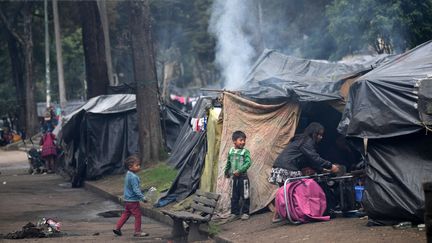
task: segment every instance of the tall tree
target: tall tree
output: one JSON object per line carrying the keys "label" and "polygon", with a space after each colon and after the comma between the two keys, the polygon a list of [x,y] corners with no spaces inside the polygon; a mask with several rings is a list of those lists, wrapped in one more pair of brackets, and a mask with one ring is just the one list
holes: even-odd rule
{"label": "tall tree", "polygon": [[56,0],[52,0],[54,22],[55,34],[56,57],[57,65],[58,80],[60,105],[62,109],[64,109],[66,104],[66,92],[64,78],[63,64],[62,49],[62,43],[60,30],[61,30],[59,18],[58,13],[58,1]]}
{"label": "tall tree", "polygon": [[10,59],[12,79],[15,87],[15,96],[17,101],[18,129],[26,128],[25,120],[26,122],[26,116],[25,87],[23,77],[23,58],[22,51],[16,38],[8,32],[7,31],[8,50]]}
{"label": "tall tree", "polygon": [[163,152],[161,126],[160,121],[158,84],[156,72],[155,59],[152,40],[151,25],[151,18],[150,13],[149,0],[143,1],[130,1],[130,23],[133,55],[134,77],[137,86],[136,93],[137,112],[139,119],[139,145],[141,158],[145,162],[160,160],[161,152]]}
{"label": "tall tree", "polygon": [[115,85],[112,70],[111,46],[110,42],[109,33],[108,17],[107,14],[106,1],[104,0],[97,0],[97,4],[102,25],[104,35],[105,47],[106,63],[107,67],[107,71],[110,85]]}
{"label": "tall tree", "polygon": [[399,0],[395,1],[385,0],[381,1],[373,0],[356,1],[350,0],[334,0],[328,7],[326,13],[330,20],[328,28],[330,32],[337,42],[338,50],[335,54],[339,57],[357,52],[372,46],[376,53],[391,53],[394,51],[400,52],[420,44],[428,40],[432,39],[432,0],[416,1],[412,0],[406,1]]}
{"label": "tall tree", "polygon": [[[24,128],[28,135],[33,135],[37,132],[38,128],[38,124],[36,107],[35,98],[35,86],[33,74],[33,43],[32,20],[33,15],[32,11],[33,3],[30,1],[24,1],[20,7],[20,13],[23,17],[22,24],[22,31],[19,31],[14,28],[8,20],[5,15],[0,8],[0,18],[11,36],[19,43],[22,48],[24,63],[25,103],[26,118],[25,119],[25,128]],[[10,55],[15,55],[15,53],[10,53]],[[16,24],[15,26],[20,26]]]}
{"label": "tall tree", "polygon": [[87,86],[88,90],[87,97],[90,98],[107,93],[107,88],[109,83],[108,72],[106,63],[105,46],[104,33],[98,7],[96,1],[82,1],[77,3],[79,6],[82,24],[82,29],[84,52],[85,57],[86,75]]}

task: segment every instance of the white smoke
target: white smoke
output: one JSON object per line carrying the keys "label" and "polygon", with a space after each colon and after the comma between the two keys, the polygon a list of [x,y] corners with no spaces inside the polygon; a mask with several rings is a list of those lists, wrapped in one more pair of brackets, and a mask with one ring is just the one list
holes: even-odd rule
{"label": "white smoke", "polygon": [[251,14],[251,4],[255,1],[245,0],[215,0],[212,7],[212,12],[210,20],[209,31],[215,35],[217,41],[216,46],[216,62],[219,66],[221,70],[225,88],[230,89],[234,89],[239,87],[243,84],[256,56],[256,52],[251,43],[253,43],[253,33],[250,32],[257,28],[251,25],[257,21],[250,20],[256,15]]}

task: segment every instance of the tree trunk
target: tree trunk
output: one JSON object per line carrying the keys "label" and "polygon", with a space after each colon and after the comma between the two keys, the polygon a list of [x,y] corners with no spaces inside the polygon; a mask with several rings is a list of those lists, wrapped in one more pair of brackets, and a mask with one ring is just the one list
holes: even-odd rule
{"label": "tree trunk", "polygon": [[150,15],[149,2],[147,1],[129,1],[131,9],[130,22],[132,45],[133,60],[135,80],[137,87],[136,91],[137,111],[139,119],[139,142],[140,154],[143,162],[159,161],[163,148],[159,108],[158,103],[158,86],[153,48],[151,34],[151,20]]}
{"label": "tree trunk", "polygon": [[35,98],[35,87],[33,77],[33,55],[32,16],[32,8],[31,3],[27,2],[24,6],[23,10],[24,24],[23,41],[24,39],[24,57],[25,75],[24,75],[26,95],[26,110],[27,114],[26,119],[26,131],[29,136],[35,135],[38,130],[38,121],[36,105]]}
{"label": "tree trunk", "polygon": [[[19,53],[15,53],[15,50],[8,49],[11,51],[10,55],[17,55],[14,57],[10,57],[15,68],[13,76],[15,80],[17,88],[17,92],[24,90],[23,99],[24,97],[25,113],[25,125],[22,129],[30,136],[34,135],[37,131],[38,125],[37,113],[35,99],[35,87],[33,77],[33,58],[32,13],[32,1],[25,1],[20,7],[21,16],[23,16],[23,21],[22,25],[23,29],[22,35],[12,28],[11,24],[0,8],[0,18],[9,34],[14,40],[9,42],[9,48],[18,49],[17,41],[20,45],[22,49],[24,62],[24,66],[21,65],[22,61]],[[20,82],[22,77],[19,76],[24,70],[24,82]],[[24,87],[20,85],[24,83]],[[20,96],[16,97],[20,100]],[[24,117],[20,118],[24,120]]]}
{"label": "tree trunk", "polygon": [[54,21],[55,33],[56,58],[58,74],[58,81],[60,106],[62,110],[64,110],[66,103],[66,91],[64,77],[63,65],[62,50],[62,46],[60,28],[60,24],[58,14],[58,1],[56,0],[52,0]]}
{"label": "tree trunk", "polygon": [[17,40],[8,32],[8,46],[9,54],[11,62],[12,74],[12,78],[15,85],[16,93],[18,108],[18,121],[17,128],[18,130],[22,129],[26,127],[25,123],[26,121],[26,102],[25,87],[23,79],[23,67],[22,52],[20,48]]}
{"label": "tree trunk", "polygon": [[87,88],[87,98],[91,98],[100,95],[106,94],[109,81],[108,77],[105,52],[105,43],[103,31],[98,9],[96,1],[83,1],[79,3],[82,25],[83,42],[85,61]]}
{"label": "tree trunk", "polygon": [[107,14],[106,8],[106,4],[105,0],[97,0],[97,4],[102,25],[104,37],[105,53],[106,56],[107,72],[109,80],[109,84],[112,86],[116,85],[114,81],[113,74],[112,65],[111,50],[109,34],[109,28]]}

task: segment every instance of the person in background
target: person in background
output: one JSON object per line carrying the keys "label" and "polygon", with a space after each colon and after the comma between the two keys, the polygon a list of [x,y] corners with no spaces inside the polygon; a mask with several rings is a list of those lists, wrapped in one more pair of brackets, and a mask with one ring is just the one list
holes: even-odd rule
{"label": "person in background", "polygon": [[140,189],[140,179],[138,175],[136,175],[141,169],[140,163],[141,165],[140,159],[136,156],[130,156],[124,161],[124,165],[128,170],[125,177],[124,184],[124,192],[123,197],[125,204],[125,209],[117,223],[115,229],[113,229],[114,234],[118,236],[122,236],[121,228],[132,214],[135,218],[134,231],[135,229],[134,237],[144,237],[150,235],[147,233],[141,232],[141,218],[140,201],[146,202],[146,200]]}
{"label": "person in background", "polygon": [[49,111],[47,111],[46,113],[45,111],[44,119],[42,125],[42,132],[45,133],[48,131],[52,131],[54,130],[54,126],[53,122],[51,118],[51,115]]}
{"label": "person in background", "polygon": [[[250,152],[244,147],[246,143],[246,136],[244,132],[240,131],[235,131],[232,135],[232,139],[234,146],[229,151],[226,165],[224,171],[226,178],[232,177],[232,183],[231,209],[231,213],[230,220],[233,220],[237,218],[241,215],[241,219],[245,220],[249,219],[249,209],[250,205],[249,188],[249,180],[247,175],[247,171],[251,164]],[[240,207],[240,200],[243,201],[243,205],[244,206]]]}
{"label": "person in background", "polygon": [[54,173],[55,169],[55,160],[57,156],[57,148],[55,142],[55,136],[51,131],[51,129],[48,129],[43,135],[40,141],[40,145],[42,145],[42,149],[41,156],[45,162],[47,173]]}
{"label": "person in background", "polygon": [[[320,157],[316,149],[316,147],[322,139],[324,135],[324,127],[320,124],[316,122],[312,122],[307,126],[302,134],[295,136],[285,149],[279,155],[274,162],[270,177],[267,179],[270,183],[282,186],[287,179],[313,174],[317,172],[327,172],[336,173],[340,170],[338,166]],[[275,211],[273,222],[281,221]]]}
{"label": "person in background", "polygon": [[51,123],[54,129],[58,124],[57,114],[56,116],[56,114],[53,106],[50,106],[48,109],[49,114]]}

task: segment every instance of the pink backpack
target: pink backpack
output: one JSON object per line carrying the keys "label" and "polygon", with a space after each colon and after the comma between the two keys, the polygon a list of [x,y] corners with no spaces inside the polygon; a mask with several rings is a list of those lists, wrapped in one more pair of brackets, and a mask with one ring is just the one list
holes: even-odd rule
{"label": "pink backpack", "polygon": [[[323,216],[326,209],[326,197],[321,187],[312,179],[303,179],[288,183],[284,186],[279,188],[276,194],[275,202],[277,211],[280,217],[286,218],[293,223],[305,223],[313,221],[327,221],[331,218],[328,216]],[[288,211],[286,210],[288,205]]]}

